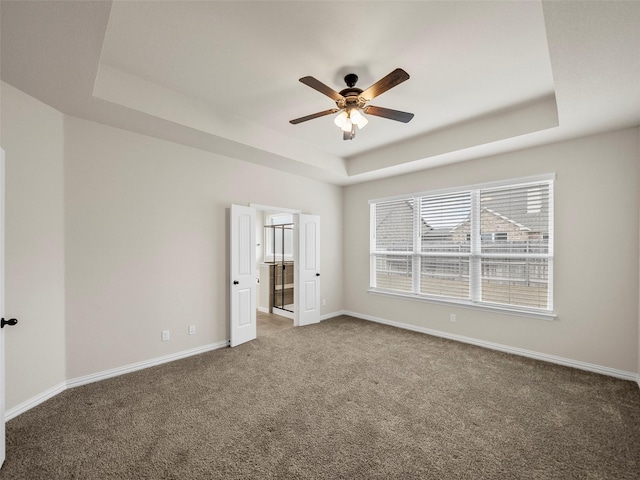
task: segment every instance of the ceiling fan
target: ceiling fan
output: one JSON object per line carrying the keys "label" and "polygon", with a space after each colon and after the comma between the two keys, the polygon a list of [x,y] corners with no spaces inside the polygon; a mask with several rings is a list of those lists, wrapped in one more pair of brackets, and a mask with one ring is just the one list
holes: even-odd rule
{"label": "ceiling fan", "polygon": [[337,107],[295,119],[290,121],[291,124],[297,124],[334,113],[341,112],[335,117],[334,123],[343,130],[343,140],[350,140],[354,138],[356,125],[361,129],[369,122],[361,113],[364,113],[397,121],[407,123],[413,118],[414,114],[370,105],[367,102],[410,78],[408,73],[401,69],[397,68],[365,90],[354,87],[359,77],[355,74],[351,73],[343,77],[348,87],[338,92],[334,90],[311,76],[301,77],[299,81],[336,101]]}

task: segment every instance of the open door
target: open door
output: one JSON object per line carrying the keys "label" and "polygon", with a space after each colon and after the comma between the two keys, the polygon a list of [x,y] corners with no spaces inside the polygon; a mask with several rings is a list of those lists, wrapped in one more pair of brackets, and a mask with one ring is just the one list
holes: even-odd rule
{"label": "open door", "polygon": [[255,339],[257,335],[256,320],[256,281],[255,277],[256,251],[255,208],[236,205],[232,205],[230,215],[230,342],[230,346],[233,347]]}
{"label": "open door", "polygon": [[320,322],[320,217],[315,215],[298,214],[298,245],[297,272],[294,289],[297,320],[298,327]]}
{"label": "open door", "polygon": [[[5,290],[4,273],[5,268],[4,245],[4,223],[5,217],[4,213],[5,179],[4,180],[5,165],[4,150],[0,148],[0,316],[4,319],[5,312],[4,307],[4,294]],[[5,341],[4,336],[4,329],[0,327],[0,469],[4,462],[6,453],[5,450],[6,446],[5,417],[5,369],[4,346]]]}

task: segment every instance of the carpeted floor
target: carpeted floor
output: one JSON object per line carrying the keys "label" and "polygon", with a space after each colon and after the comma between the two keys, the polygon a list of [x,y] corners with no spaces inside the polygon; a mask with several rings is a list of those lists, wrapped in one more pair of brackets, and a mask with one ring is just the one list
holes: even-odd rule
{"label": "carpeted floor", "polygon": [[335,479],[635,479],[640,478],[640,391],[635,383],[531,360],[342,316],[313,326],[276,330],[242,346],[215,351],[66,391],[7,423],[7,459],[0,478],[14,480],[65,479]]}

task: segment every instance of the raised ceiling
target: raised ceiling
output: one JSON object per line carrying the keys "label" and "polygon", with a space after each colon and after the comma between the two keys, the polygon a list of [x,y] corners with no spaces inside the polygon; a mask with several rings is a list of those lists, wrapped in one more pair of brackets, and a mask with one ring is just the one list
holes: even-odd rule
{"label": "raised ceiling", "polygon": [[[65,113],[342,185],[622,127],[640,124],[640,2],[308,2],[237,1],[113,2],[1,2],[2,79]],[[336,90],[344,88],[343,75],[352,72],[361,77],[357,85],[363,89],[398,66],[407,71],[412,78],[370,102],[374,105],[416,113],[408,125],[373,116],[353,141],[344,141],[330,115],[294,126],[288,120],[334,107],[332,100],[297,81],[310,74]]]}

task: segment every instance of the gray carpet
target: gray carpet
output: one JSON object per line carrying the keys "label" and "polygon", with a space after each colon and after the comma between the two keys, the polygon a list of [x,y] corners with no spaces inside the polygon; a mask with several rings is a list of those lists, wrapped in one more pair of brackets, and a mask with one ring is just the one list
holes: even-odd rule
{"label": "gray carpet", "polygon": [[236,348],[216,351],[66,391],[7,423],[7,461],[0,474],[1,479],[181,479],[593,479],[637,479],[640,475],[640,391],[635,383],[545,363],[341,316],[309,327],[282,330]]}

